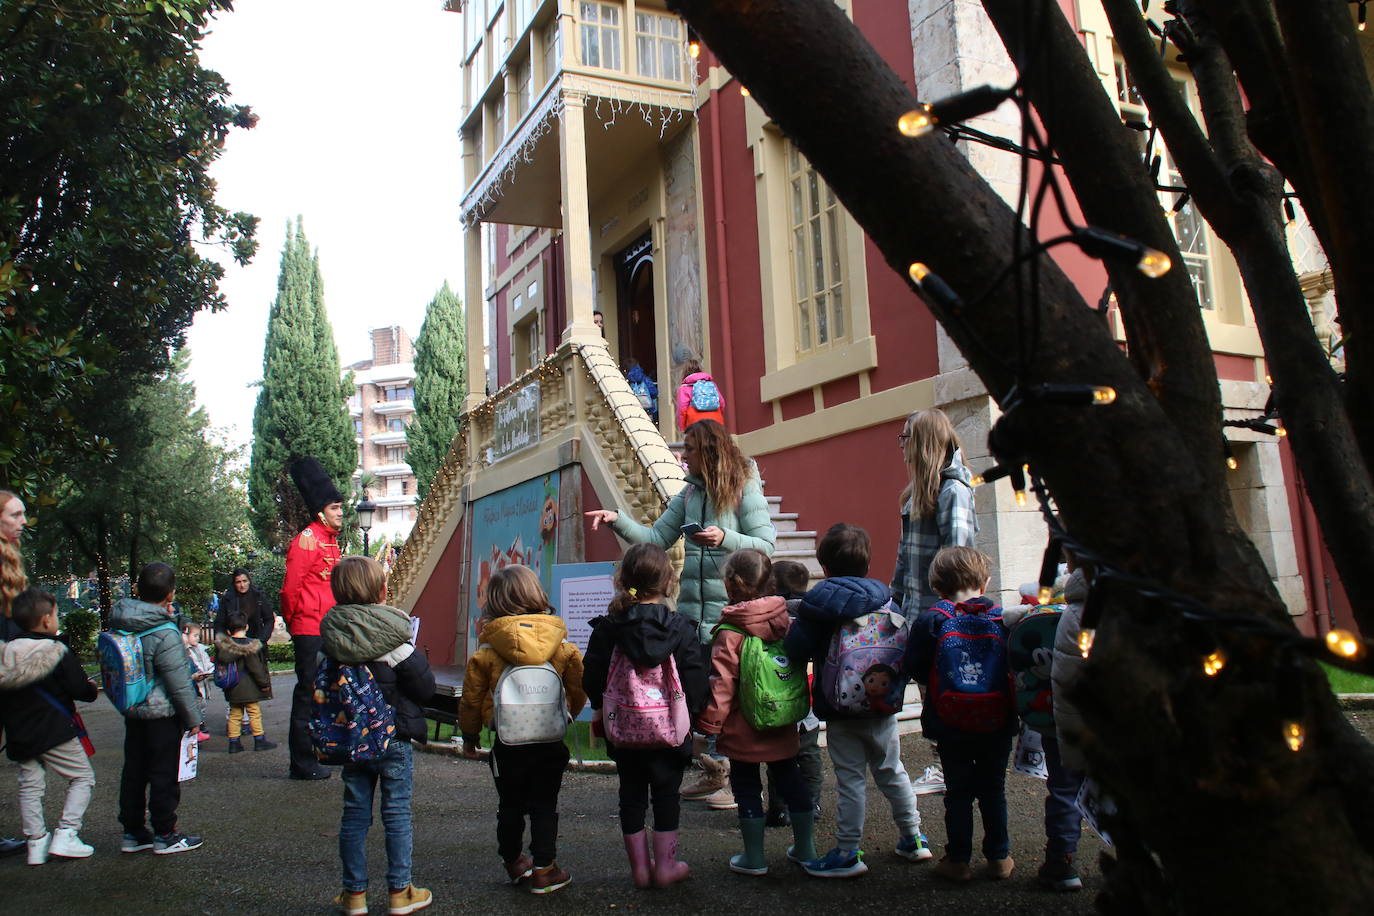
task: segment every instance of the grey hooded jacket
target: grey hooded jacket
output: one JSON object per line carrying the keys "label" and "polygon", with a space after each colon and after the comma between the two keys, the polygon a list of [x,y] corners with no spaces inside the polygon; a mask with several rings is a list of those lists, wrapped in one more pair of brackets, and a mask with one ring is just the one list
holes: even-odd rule
{"label": "grey hooded jacket", "polygon": [[[192,683],[187,652],[179,630],[163,629],[142,637],[145,662],[150,661],[155,680],[153,688],[145,701],[123,712],[127,718],[144,720],[177,717],[186,730],[197,727],[204,719],[204,709]],[[111,629],[142,633],[172,620],[164,607],[125,597],[114,605],[110,620]]]}

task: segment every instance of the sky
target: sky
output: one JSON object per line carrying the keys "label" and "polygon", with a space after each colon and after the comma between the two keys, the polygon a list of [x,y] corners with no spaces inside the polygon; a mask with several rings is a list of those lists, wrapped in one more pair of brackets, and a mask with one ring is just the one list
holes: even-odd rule
{"label": "sky", "polygon": [[234,130],[212,173],[218,183],[217,200],[230,211],[245,210],[259,217],[257,256],[247,268],[228,262],[221,288],[229,305],[224,311],[198,314],[189,336],[192,381],[212,423],[234,444],[249,443],[269,310],[274,297],[286,226],[301,214],[309,243],[318,250],[328,310],[342,366],[371,356],[369,330],[397,323],[416,336],[427,304],[446,279],[457,292],[462,290],[462,243],[458,215],[461,167],[458,123],[461,112],[460,15],[443,11],[439,0],[236,0],[234,12],[220,15],[202,46],[202,63],[227,78],[236,103],[250,105],[261,120],[253,130]]}

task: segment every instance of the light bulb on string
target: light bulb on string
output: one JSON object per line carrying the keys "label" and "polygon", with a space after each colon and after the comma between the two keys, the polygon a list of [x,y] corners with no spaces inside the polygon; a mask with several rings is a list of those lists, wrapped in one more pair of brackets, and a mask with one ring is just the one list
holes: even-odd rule
{"label": "light bulb on string", "polygon": [[1357,29],[1361,32],[1365,32],[1367,25],[1367,4],[1363,2],[1358,3],[1357,20]]}
{"label": "light bulb on string", "polygon": [[1300,751],[1305,743],[1306,735],[1305,729],[1300,721],[1294,720],[1288,720],[1283,723],[1283,735],[1285,742],[1291,751],[1296,752]]}
{"label": "light bulb on string", "polygon": [[934,128],[934,123],[930,115],[931,108],[930,104],[924,104],[915,109],[906,112],[898,118],[898,130],[905,136],[915,138],[930,132]]}
{"label": "light bulb on string", "polygon": [[919,261],[909,264],[908,273],[913,282],[923,294],[937,305],[956,315],[963,307],[963,300],[944,280],[924,263]]}
{"label": "light bulb on string", "polygon": [[1325,644],[1328,650],[1336,657],[1349,660],[1358,660],[1366,655],[1366,647],[1362,640],[1350,631],[1338,628],[1328,632],[1325,637]]}
{"label": "light bulb on string", "polygon": [[740,95],[744,97],[750,97],[751,94],[748,88],[742,84],[741,84],[739,88]]}
{"label": "light bulb on string", "polygon": [[939,125],[957,123],[992,111],[1011,95],[1011,90],[983,85],[932,103],[921,104],[900,116],[897,123],[898,129],[904,136],[916,138],[930,133]]}
{"label": "light bulb on string", "polygon": [[1296,222],[1296,211],[1291,199],[1285,197],[1283,200],[1283,208],[1287,224],[1291,225]]}
{"label": "light bulb on string", "polygon": [[1178,215],[1188,204],[1190,200],[1190,193],[1184,190],[1175,200],[1171,208],[1166,213],[1166,217],[1172,218]]}
{"label": "light bulb on string", "polygon": [[1078,635],[1077,645],[1081,656],[1085,659],[1089,658],[1092,649],[1095,641],[1095,629],[1086,627],[1082,627]]}
{"label": "light bulb on string", "polygon": [[1223,441],[1225,457],[1225,462],[1229,470],[1237,470],[1239,466],[1238,461],[1235,456],[1229,441],[1223,437]]}
{"label": "light bulb on string", "polygon": [[1098,259],[1115,258],[1120,260],[1133,259],[1136,267],[1142,274],[1153,279],[1164,275],[1172,268],[1172,262],[1168,255],[1139,241],[1096,226],[1084,226],[1073,230],[1073,240],[1085,254]]}
{"label": "light bulb on string", "polygon": [[1217,648],[1203,658],[1203,670],[1206,675],[1210,677],[1215,677],[1226,665],[1228,658],[1225,652],[1221,649]]}

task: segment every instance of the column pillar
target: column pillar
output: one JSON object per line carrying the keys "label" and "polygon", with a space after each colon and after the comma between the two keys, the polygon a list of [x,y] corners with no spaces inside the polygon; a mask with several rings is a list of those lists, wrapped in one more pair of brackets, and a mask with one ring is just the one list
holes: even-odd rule
{"label": "column pillar", "polygon": [[464,404],[465,409],[469,411],[484,400],[487,375],[485,354],[486,332],[486,308],[482,278],[483,257],[480,222],[474,221],[463,229],[465,274],[464,293],[466,346],[468,373],[468,391]]}
{"label": "column pillar", "polygon": [[585,96],[580,93],[565,93],[560,129],[560,166],[562,183],[565,291],[568,323],[562,334],[563,342],[598,343],[605,341],[592,319],[595,307],[587,175],[585,124],[584,118]]}

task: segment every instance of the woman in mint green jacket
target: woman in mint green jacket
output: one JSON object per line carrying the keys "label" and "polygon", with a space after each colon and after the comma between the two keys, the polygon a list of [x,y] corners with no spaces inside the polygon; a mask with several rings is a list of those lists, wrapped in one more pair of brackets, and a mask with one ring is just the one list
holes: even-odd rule
{"label": "woman in mint green jacket", "polygon": [[683,455],[688,471],[685,487],[669,503],[661,516],[649,526],[640,525],[612,510],[593,510],[585,513],[595,530],[605,522],[625,541],[654,543],[666,549],[683,536],[682,526],[700,525],[702,530],[686,536],[685,557],[676,612],[696,622],[701,643],[711,643],[711,633],[727,600],[721,573],[727,556],[737,549],[753,548],[772,555],[776,536],[755,465],[741,453],[722,425],[713,420],[701,420],[686,429]]}

